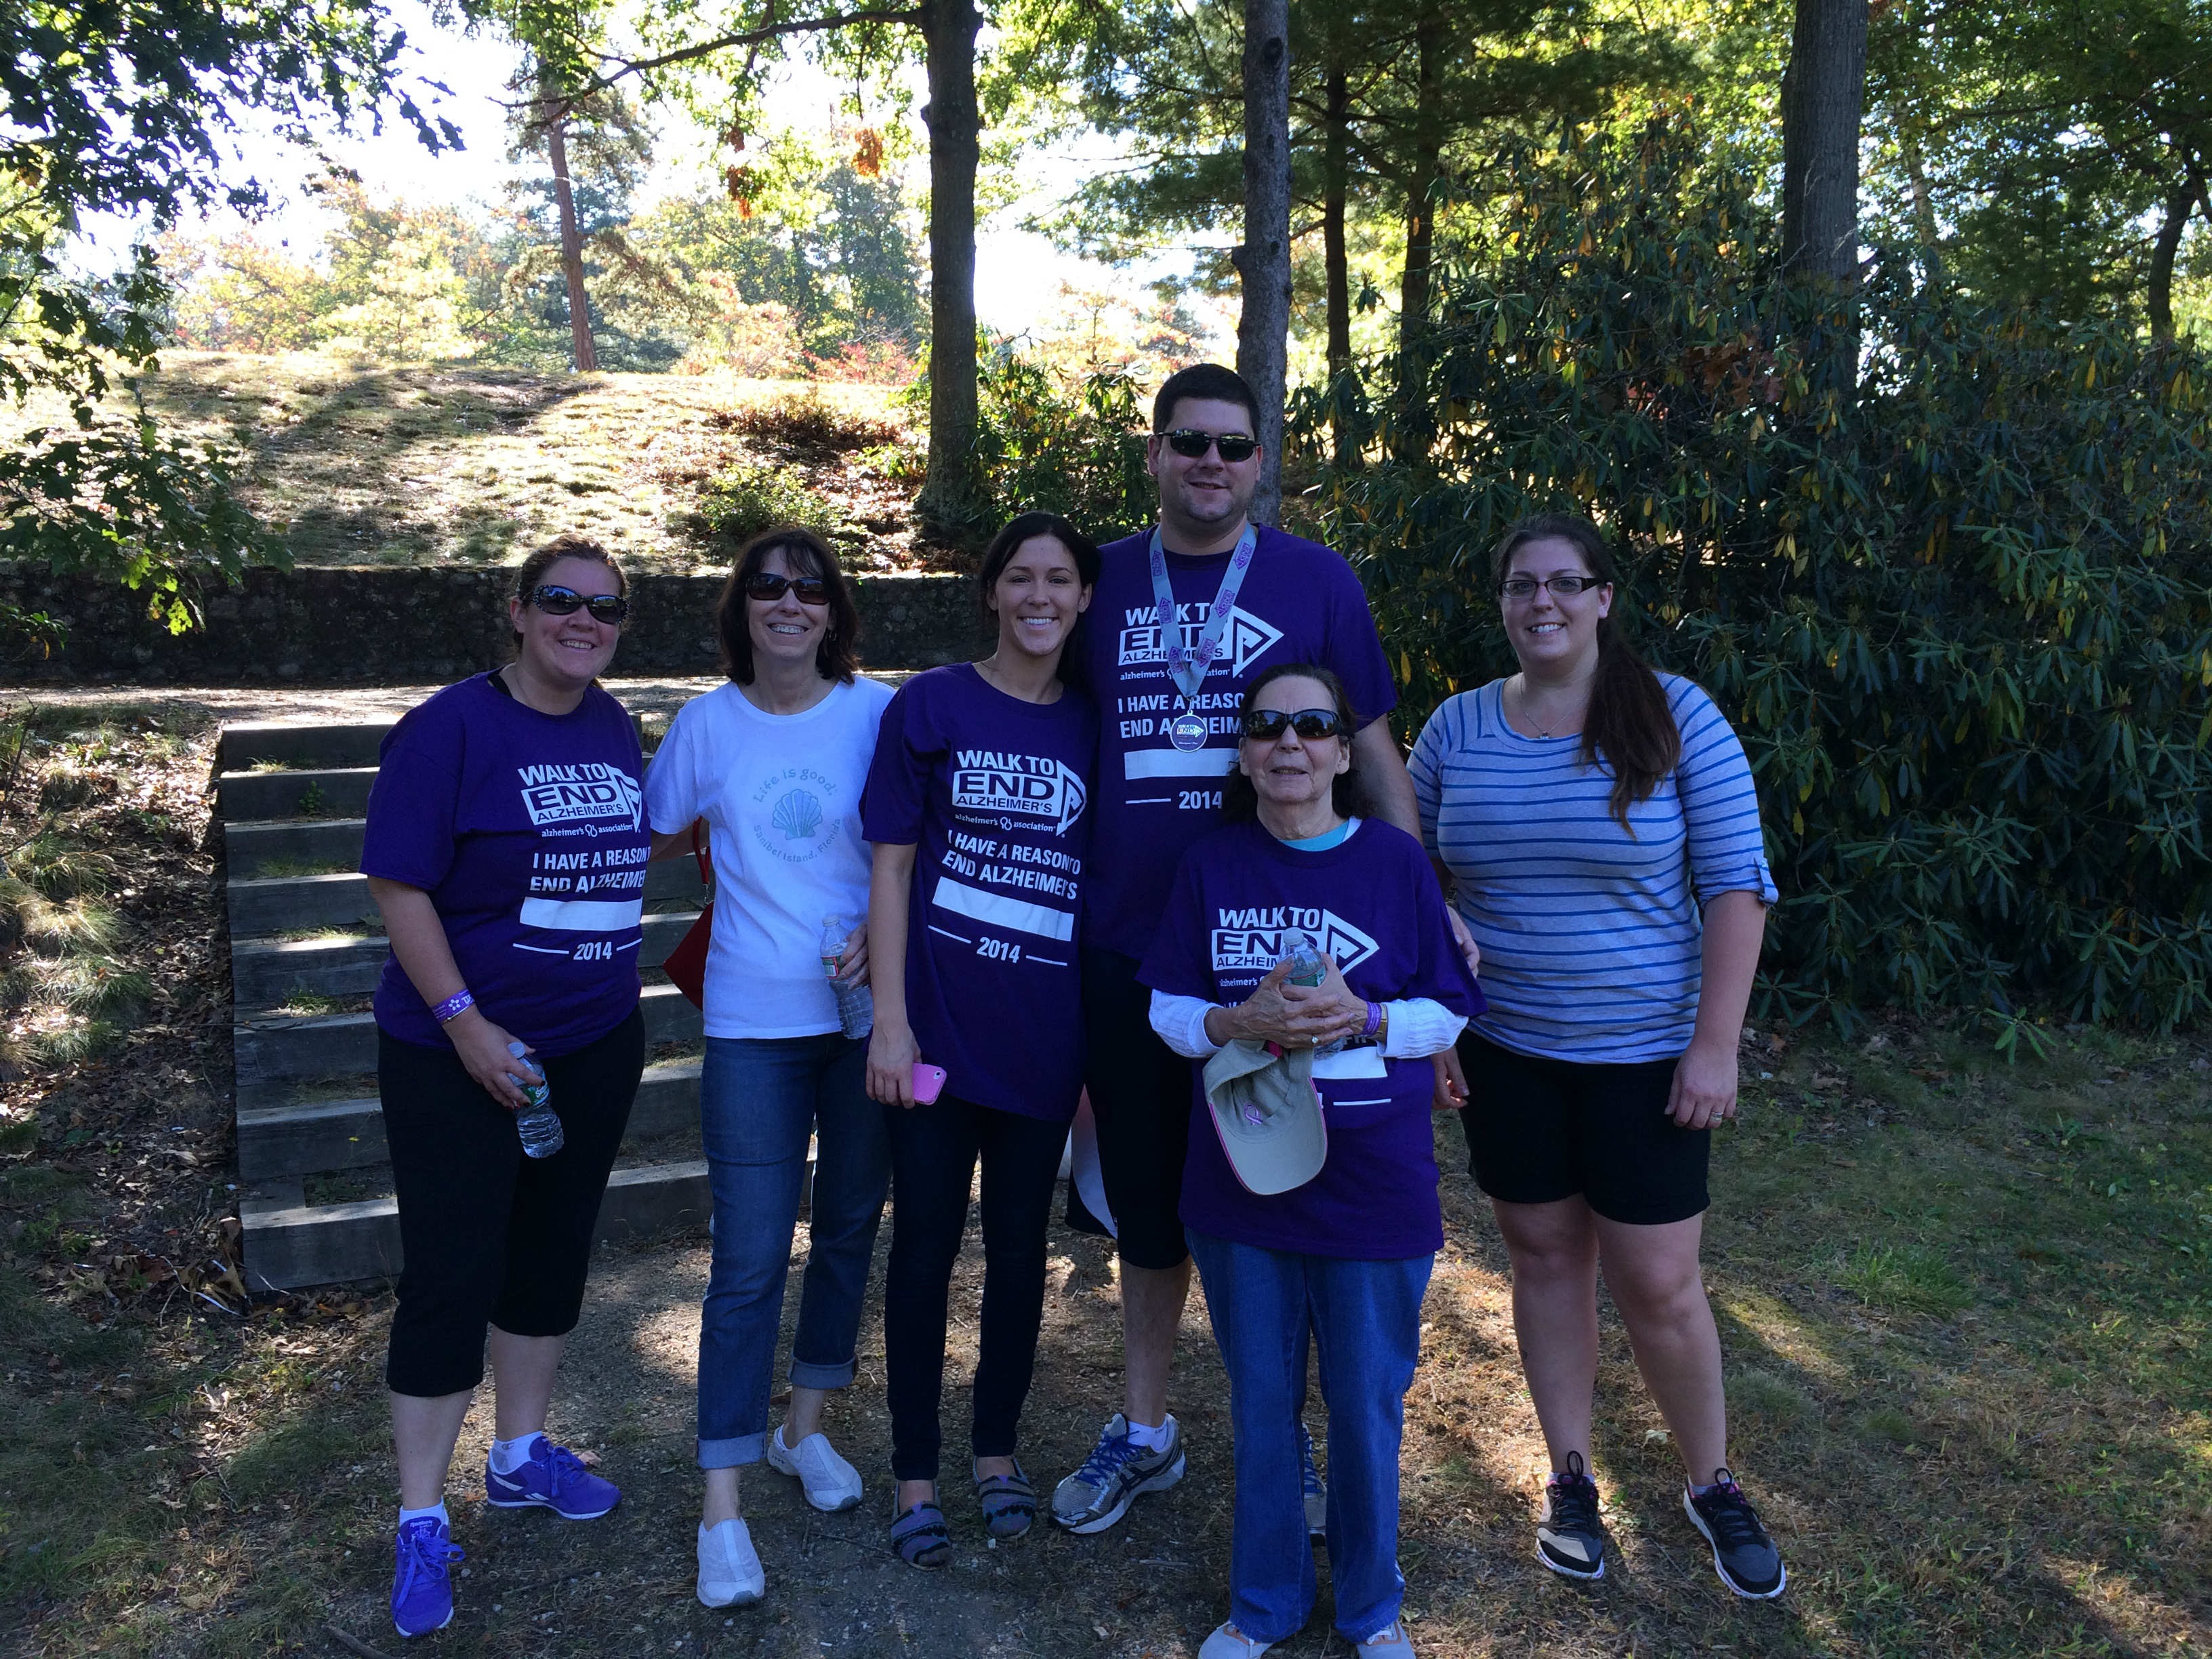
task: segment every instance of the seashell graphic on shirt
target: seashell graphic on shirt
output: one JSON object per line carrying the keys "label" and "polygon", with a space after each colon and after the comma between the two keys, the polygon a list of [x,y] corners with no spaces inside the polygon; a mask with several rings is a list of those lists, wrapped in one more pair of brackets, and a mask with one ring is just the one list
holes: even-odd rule
{"label": "seashell graphic on shirt", "polygon": [[823,823],[823,814],[821,803],[814,794],[804,789],[793,789],[783,795],[772,809],[771,820],[787,840],[811,839]]}

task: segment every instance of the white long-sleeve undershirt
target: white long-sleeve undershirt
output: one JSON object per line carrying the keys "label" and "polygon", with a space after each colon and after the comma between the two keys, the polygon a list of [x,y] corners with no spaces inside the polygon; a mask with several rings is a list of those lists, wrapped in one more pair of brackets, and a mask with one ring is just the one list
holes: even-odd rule
{"label": "white long-sleeve undershirt", "polygon": [[[1468,1022],[1431,998],[1410,998],[1387,1002],[1388,1033],[1382,1049],[1384,1059],[1424,1059],[1451,1047]],[[1197,997],[1152,990],[1148,1017],[1156,1033],[1177,1054],[1197,1060],[1209,1058],[1221,1048],[1206,1036],[1205,1016],[1218,1005]]]}

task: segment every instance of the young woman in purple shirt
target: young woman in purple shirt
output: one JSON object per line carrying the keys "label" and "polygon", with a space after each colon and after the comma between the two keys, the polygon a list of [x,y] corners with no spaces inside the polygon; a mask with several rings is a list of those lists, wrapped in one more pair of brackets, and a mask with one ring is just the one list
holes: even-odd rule
{"label": "young woman in purple shirt", "polygon": [[1062,678],[1062,664],[1097,576],[1097,551],[1061,518],[1032,512],[1010,522],[988,550],[979,578],[985,611],[996,621],[997,648],[981,662],[934,669],[907,683],[885,713],[862,805],[863,832],[874,850],[868,939],[877,1017],[868,1056],[869,1091],[884,1104],[891,1146],[893,1234],[885,1285],[885,1347],[896,1496],[890,1541],[903,1559],[921,1568],[946,1565],[953,1551],[937,1491],[947,1297],[979,1158],[986,1266],[971,1443],[975,1495],[989,1534],[1003,1539],[1028,1531],[1037,1496],[1014,1450],[1042,1320],[1048,1217],[1057,1170],[1084,1081],[1076,927],[1089,845],[1097,720],[1090,697]]}
{"label": "young woman in purple shirt", "polygon": [[[1337,1629],[1364,1655],[1411,1656],[1396,1552],[1402,1401],[1418,1362],[1420,1304],[1443,1232],[1431,1120],[1434,1054],[1446,1051],[1483,1000],[1456,946],[1440,889],[1419,842],[1386,822],[1361,818],[1350,742],[1358,721],[1340,681],[1324,668],[1290,664],[1256,678],[1238,709],[1237,768],[1224,787],[1224,824],[1184,854],[1139,978],[1151,990],[1152,1026],[1176,1052],[1200,1061],[1239,1042],[1290,1050],[1314,1048],[1312,1112],[1323,1134],[1318,1162],[1265,1181],[1245,1146],[1233,1161],[1196,1066],[1180,1208],[1230,1382],[1235,1468],[1229,1618],[1201,1645],[1199,1659],[1253,1659],[1304,1626],[1317,1595],[1303,1496],[1301,1419],[1310,1346],[1317,1350],[1328,1419],[1326,1524]],[[1293,951],[1310,940],[1327,966],[1317,986],[1292,983]]]}
{"label": "young woman in purple shirt", "polygon": [[[595,681],[613,656],[627,609],[623,577],[601,546],[564,536],[526,559],[509,605],[515,660],[445,690],[407,714],[386,739],[368,809],[362,867],[382,914],[392,949],[375,999],[380,1088],[405,1258],[386,1364],[402,1498],[391,1613],[402,1638],[422,1636],[451,1621],[454,1560],[442,1490],[458,1436],[489,1349],[497,1378],[495,1436],[485,1474],[487,1502],[500,1507],[544,1507],[572,1521],[606,1515],[620,1494],[543,1433],[557,1364],[580,1307],[595,1219],[641,1076],[644,1054],[636,960],[650,836],[641,810],[641,749],[629,716]],[[546,1157],[526,1156],[514,1117],[540,1067],[566,1143]]]}

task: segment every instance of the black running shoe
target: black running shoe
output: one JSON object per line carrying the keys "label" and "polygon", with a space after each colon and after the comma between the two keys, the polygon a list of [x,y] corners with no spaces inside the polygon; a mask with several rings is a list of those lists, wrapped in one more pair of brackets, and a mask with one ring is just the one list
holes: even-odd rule
{"label": "black running shoe", "polygon": [[1605,1568],[1603,1534],[1599,1516],[1599,1492],[1578,1452],[1568,1453],[1566,1471],[1553,1473],[1546,1486],[1544,1508],[1537,1527],[1539,1561],[1553,1571],[1573,1579],[1594,1581],[1602,1578]]}
{"label": "black running shoe", "polygon": [[1716,1569],[1723,1583],[1736,1595],[1749,1599],[1771,1599],[1781,1595],[1787,1583],[1786,1571],[1777,1549],[1753,1508],[1725,1467],[1714,1472],[1714,1484],[1701,1494],[1686,1486],[1683,1502],[1690,1518],[1711,1546]]}

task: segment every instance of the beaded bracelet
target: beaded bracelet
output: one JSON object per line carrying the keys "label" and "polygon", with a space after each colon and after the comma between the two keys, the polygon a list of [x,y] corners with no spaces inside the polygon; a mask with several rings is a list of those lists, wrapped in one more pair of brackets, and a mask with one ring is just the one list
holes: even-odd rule
{"label": "beaded bracelet", "polygon": [[1367,1011],[1366,1023],[1360,1035],[1363,1038],[1372,1039],[1381,1027],[1383,1015],[1382,1006],[1373,1001],[1369,1001],[1365,1004]]}
{"label": "beaded bracelet", "polygon": [[431,1012],[435,1021],[442,1026],[473,1006],[474,1000],[471,993],[465,988],[437,1005]]}

